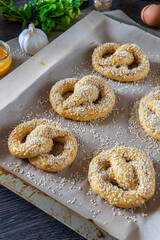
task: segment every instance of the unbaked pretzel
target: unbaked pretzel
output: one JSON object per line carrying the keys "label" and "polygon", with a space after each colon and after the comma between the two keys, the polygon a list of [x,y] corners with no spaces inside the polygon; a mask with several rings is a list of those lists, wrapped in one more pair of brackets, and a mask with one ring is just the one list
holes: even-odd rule
{"label": "unbaked pretzel", "polygon": [[136,81],[141,79],[145,77],[148,73],[150,69],[150,66],[149,61],[146,55],[145,54],[137,45],[133,44],[127,44],[121,45],[114,43],[105,43],[95,48],[92,57],[92,64],[96,71],[100,73],[104,76],[118,81]]}
{"label": "unbaked pretzel", "polygon": [[125,208],[137,207],[141,205],[152,197],[155,191],[155,173],[151,159],[138,149],[131,147],[114,147],[113,149],[106,151],[102,152],[92,160],[89,167],[89,171],[88,175],[89,181],[95,193],[99,194],[102,198],[107,199],[110,204],[120,207]]}
{"label": "unbaked pretzel", "polygon": [[139,106],[139,118],[140,122],[147,133],[149,135],[154,138],[158,140],[160,140],[160,91],[158,91],[156,92],[150,93],[150,94],[141,99]]}
{"label": "unbaked pretzel", "polygon": [[[10,153],[15,156],[21,158],[28,158],[31,164],[32,164],[38,168],[42,169],[46,171],[55,172],[59,171],[63,169],[72,163],[76,156],[77,152],[77,143],[75,138],[73,134],[68,130],[63,128],[61,124],[51,121],[53,120],[41,119],[34,119],[34,120],[22,123],[15,128],[11,133],[8,140],[8,145]],[[57,156],[49,153],[53,146],[53,140],[61,143],[64,145],[64,149],[62,153]],[[26,140],[24,140],[26,136]]]}
{"label": "unbaked pretzel", "polygon": [[[115,103],[115,96],[113,91],[109,84],[102,78],[100,77],[90,75],[84,77],[80,80],[73,78],[65,79],[58,82],[52,87],[50,94],[50,102],[54,110],[58,113],[63,116],[74,120],[87,121],[92,119],[96,119],[104,116],[111,111]],[[71,90],[74,93],[67,98],[66,100],[63,95]]]}

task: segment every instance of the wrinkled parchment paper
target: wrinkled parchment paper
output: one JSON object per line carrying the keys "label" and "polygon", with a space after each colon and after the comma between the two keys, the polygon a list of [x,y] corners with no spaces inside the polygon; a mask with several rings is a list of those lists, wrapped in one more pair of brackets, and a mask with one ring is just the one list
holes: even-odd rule
{"label": "wrinkled parchment paper", "polygon": [[[70,208],[86,218],[91,219],[98,225],[112,235],[120,239],[136,240],[140,239],[151,240],[159,240],[160,232],[159,224],[160,220],[159,197],[160,147],[160,143],[147,135],[139,123],[137,114],[138,102],[142,97],[150,92],[160,88],[160,39],[136,27],[124,24],[106,17],[94,11],[80,21],[42,50],[0,81],[0,135],[1,137],[0,166],[11,172]],[[112,87],[116,95],[116,104],[112,112],[102,119],[88,122],[78,122],[65,119],[53,111],[48,100],[49,92],[53,84],[58,80],[70,77],[81,77],[87,74],[99,74],[94,72],[91,63],[91,56],[94,48],[103,42],[132,43],[138,44],[142,48],[149,58],[151,65],[151,71],[145,79],[134,83],[122,83],[107,79],[106,80]],[[140,208],[125,210],[112,206],[95,194],[90,187],[87,178],[88,166],[93,157],[103,150],[112,148],[116,145],[134,146],[144,151],[153,161],[157,173],[156,180],[156,192],[152,199],[150,200]],[[38,169],[29,164],[27,160],[21,160],[10,155],[7,146],[7,139],[10,132],[18,123],[40,117],[52,119],[61,123],[75,134],[79,145],[77,157],[72,165],[58,173],[48,173]]]}

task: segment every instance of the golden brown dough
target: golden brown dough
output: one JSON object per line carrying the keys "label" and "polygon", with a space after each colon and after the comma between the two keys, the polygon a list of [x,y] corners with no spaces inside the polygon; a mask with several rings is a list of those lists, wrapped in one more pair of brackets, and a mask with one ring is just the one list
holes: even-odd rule
{"label": "golden brown dough", "polygon": [[141,124],[147,133],[149,135],[154,138],[158,140],[160,140],[160,91],[158,91],[156,92],[150,93],[150,94],[141,99],[139,106],[139,119]]}
{"label": "golden brown dough", "polygon": [[[61,124],[51,121],[53,120],[41,119],[34,119],[34,120],[22,123],[17,126],[11,133],[8,140],[8,147],[11,154],[17,157],[22,158],[28,158],[31,164],[37,167],[46,171],[55,172],[59,171],[70,165],[74,160],[76,156],[77,152],[77,142],[73,134],[68,130],[63,128]],[[57,156],[52,155],[54,154],[49,153],[53,146],[53,140],[62,143],[64,146],[63,152]],[[24,140],[26,136],[26,140]]]}
{"label": "golden brown dough", "polygon": [[146,55],[145,54],[137,45],[133,44],[126,44],[122,45],[114,43],[105,43],[95,48],[92,57],[92,64],[95,70],[100,73],[104,76],[118,81],[127,81],[125,82],[132,81],[136,81],[141,79],[145,77],[148,73],[150,69],[150,66],[149,61]]}
{"label": "golden brown dough", "polygon": [[[92,75],[83,77],[81,80],[74,78],[65,79],[58,82],[53,86],[50,92],[50,97],[49,95],[50,102],[53,108],[56,112],[64,117],[75,120],[84,121],[100,118],[104,116],[111,111],[115,103],[115,96],[113,91],[109,84],[102,78]],[[63,97],[65,93],[72,91],[73,93],[66,99]]]}
{"label": "golden brown dough", "polygon": [[103,198],[107,199],[110,204],[120,207],[125,208],[137,207],[141,205],[152,197],[155,191],[155,173],[151,159],[138,149],[131,147],[114,147],[113,149],[106,151],[102,152],[92,160],[89,167],[89,171],[88,175],[89,181],[95,193],[100,195]]}

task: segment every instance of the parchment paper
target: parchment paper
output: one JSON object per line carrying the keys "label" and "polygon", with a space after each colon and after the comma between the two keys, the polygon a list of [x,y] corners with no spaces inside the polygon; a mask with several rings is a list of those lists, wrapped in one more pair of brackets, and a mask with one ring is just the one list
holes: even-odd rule
{"label": "parchment paper", "polygon": [[[138,102],[142,97],[150,92],[160,88],[160,58],[159,54],[160,46],[160,39],[135,27],[124,24],[108,18],[97,12],[94,11],[80,21],[58,38],[7,76],[0,81],[0,142],[1,146],[0,157],[0,166],[6,169],[70,208],[86,218],[91,219],[98,225],[112,235],[120,239],[136,240],[141,239],[148,239],[158,240],[160,235],[160,230],[159,226],[160,218],[159,190],[160,150],[160,143],[146,135],[139,123],[137,113]],[[112,87],[116,95],[116,104],[112,112],[107,116],[99,120],[87,122],[78,122],[65,119],[53,111],[48,100],[49,92],[53,84],[58,80],[70,77],[81,77],[87,74],[98,74],[94,72],[91,63],[91,56],[94,48],[103,42],[132,43],[138,44],[142,48],[149,58],[151,65],[151,71],[145,79],[134,83],[122,83],[107,79],[106,80]],[[89,185],[87,178],[88,166],[93,157],[103,150],[112,148],[116,145],[134,146],[144,151],[152,159],[157,173],[156,182],[156,192],[153,198],[139,208],[127,210],[120,209],[112,206],[95,194],[94,194]],[[29,164],[27,160],[21,160],[10,155],[7,146],[7,139],[10,132],[18,123],[40,117],[44,117],[58,121],[65,127],[71,130],[75,135],[79,144],[78,153],[74,163],[69,167],[58,173],[48,173],[38,169]]]}

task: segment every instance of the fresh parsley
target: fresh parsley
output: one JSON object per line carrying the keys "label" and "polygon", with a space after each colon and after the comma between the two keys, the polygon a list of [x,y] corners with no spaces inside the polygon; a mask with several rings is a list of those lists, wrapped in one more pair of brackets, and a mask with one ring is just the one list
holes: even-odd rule
{"label": "fresh parsley", "polygon": [[22,22],[22,29],[27,28],[28,24],[33,23],[35,27],[41,28],[47,35],[52,29],[64,31],[70,27],[71,21],[73,19],[80,13],[80,9],[79,8],[82,4],[84,0],[42,0],[36,1],[38,0],[29,1],[29,3],[17,8],[13,6],[13,0],[10,0],[10,2],[8,2],[4,0],[0,0],[0,15],[2,15],[6,20],[11,21],[15,21]]}

